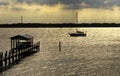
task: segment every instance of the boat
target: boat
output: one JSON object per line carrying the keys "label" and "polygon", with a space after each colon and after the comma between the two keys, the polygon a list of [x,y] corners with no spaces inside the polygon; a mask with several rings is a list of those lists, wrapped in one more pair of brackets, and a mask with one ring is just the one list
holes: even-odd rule
{"label": "boat", "polygon": [[[76,27],[76,32],[72,33],[70,33],[68,34],[72,37],[80,37],[78,36],[85,37],[86,35],[86,33],[82,31],[78,31]],[[75,22],[77,25],[78,21],[78,11],[76,11]]]}
{"label": "boat", "polygon": [[70,33],[68,34],[72,37],[80,37],[78,36],[85,37],[86,35],[86,33],[81,31],[77,31],[74,33]]}

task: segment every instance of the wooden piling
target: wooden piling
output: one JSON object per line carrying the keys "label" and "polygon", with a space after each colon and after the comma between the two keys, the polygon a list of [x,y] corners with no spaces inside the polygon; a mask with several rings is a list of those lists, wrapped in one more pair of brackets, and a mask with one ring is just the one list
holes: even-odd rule
{"label": "wooden piling", "polygon": [[7,68],[7,51],[6,51],[4,60],[5,62],[5,71]]}
{"label": "wooden piling", "polygon": [[3,70],[3,52],[1,52],[0,60],[1,59],[0,63],[1,69],[0,67],[0,72],[4,71]]}
{"label": "wooden piling", "polygon": [[59,42],[59,50],[61,53],[61,42]]}
{"label": "wooden piling", "polygon": [[17,50],[16,48],[15,55],[15,60],[17,63]]}
{"label": "wooden piling", "polygon": [[9,51],[8,59],[9,61],[8,66],[10,69],[11,61],[11,52]]}
{"label": "wooden piling", "polygon": [[0,72],[2,67],[1,64],[2,60],[1,55],[2,55],[0,51]]}
{"label": "wooden piling", "polygon": [[12,50],[12,65],[14,65],[14,50]]}

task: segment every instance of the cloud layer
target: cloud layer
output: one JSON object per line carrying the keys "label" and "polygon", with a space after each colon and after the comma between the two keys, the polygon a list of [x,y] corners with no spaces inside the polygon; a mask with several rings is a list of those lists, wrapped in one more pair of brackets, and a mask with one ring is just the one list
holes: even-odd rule
{"label": "cloud layer", "polygon": [[0,6],[4,6],[9,5],[9,2],[6,0],[0,0]]}
{"label": "cloud layer", "polygon": [[[112,8],[114,6],[120,6],[120,0],[16,0],[17,3],[34,4],[45,5],[50,5],[50,6],[59,4],[63,4],[65,9],[76,9],[91,8]],[[5,0],[2,1],[2,0],[0,1],[0,5],[5,5],[3,6],[9,5],[9,4],[8,0],[5,1]]]}
{"label": "cloud layer", "polygon": [[110,8],[114,6],[120,6],[120,0],[17,0],[17,2],[22,3],[32,4],[33,3],[43,5],[55,5],[61,3],[59,4],[63,4],[67,6],[64,8],[70,9],[74,9],[89,8]]}

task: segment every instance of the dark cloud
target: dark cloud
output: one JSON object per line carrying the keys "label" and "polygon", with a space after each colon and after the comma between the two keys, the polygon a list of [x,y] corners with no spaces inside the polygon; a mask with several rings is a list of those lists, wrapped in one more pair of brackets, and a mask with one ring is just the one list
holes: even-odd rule
{"label": "dark cloud", "polygon": [[[110,8],[116,5],[119,6],[120,6],[120,0],[17,0],[18,2],[23,3],[24,2],[30,4],[34,3],[42,5],[54,5],[60,3],[68,6],[64,7],[67,9],[74,9],[89,8]],[[80,5],[83,3],[87,5],[87,6]]]}
{"label": "dark cloud", "polygon": [[[108,8],[106,9],[110,8],[109,9],[113,7],[114,6],[120,6],[120,0],[15,0],[19,3],[22,3],[33,4],[48,5],[52,6],[53,5],[59,4],[60,3],[66,5],[64,8],[65,9],[75,9],[90,8]],[[10,3],[6,2],[0,2],[0,5],[7,5]],[[84,4],[86,5],[81,5]]]}
{"label": "dark cloud", "polygon": [[5,6],[9,5],[9,2],[0,1],[0,6]]}
{"label": "dark cloud", "polygon": [[77,1],[71,0],[16,0],[21,3],[25,2],[29,4],[34,3],[41,4],[42,5],[46,4],[47,5],[54,5],[59,3],[66,4],[77,4],[77,3],[81,1],[79,0],[75,0]]}

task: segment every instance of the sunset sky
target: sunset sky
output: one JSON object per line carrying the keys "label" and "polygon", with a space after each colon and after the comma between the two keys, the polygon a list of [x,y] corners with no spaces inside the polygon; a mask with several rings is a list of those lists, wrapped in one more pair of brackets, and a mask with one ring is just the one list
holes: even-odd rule
{"label": "sunset sky", "polygon": [[78,23],[120,23],[120,0],[0,0],[0,24],[5,23],[20,23],[20,19],[22,15],[23,17],[23,22],[26,23],[75,23],[76,13],[77,11],[78,13]]}

